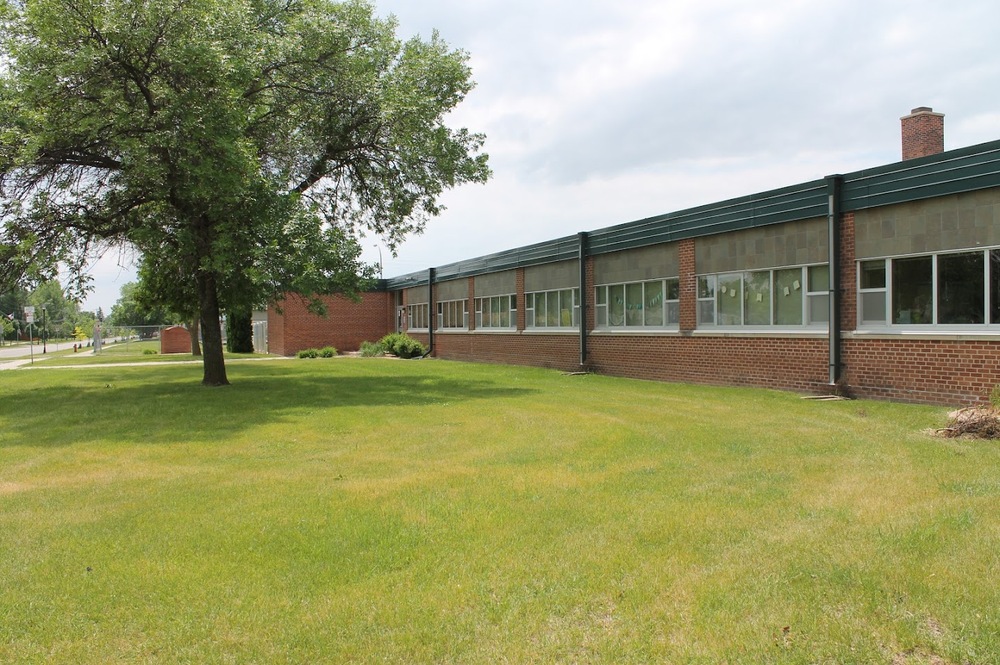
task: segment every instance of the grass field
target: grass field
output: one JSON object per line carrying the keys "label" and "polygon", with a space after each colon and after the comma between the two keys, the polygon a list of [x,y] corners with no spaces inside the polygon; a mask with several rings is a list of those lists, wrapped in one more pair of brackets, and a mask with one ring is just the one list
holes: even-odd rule
{"label": "grass field", "polygon": [[0,373],[0,663],[793,663],[980,664],[1000,662],[1000,448],[995,442],[932,439],[921,431],[943,423],[945,409],[869,402],[813,402],[779,392],[671,385],[537,370],[431,361],[336,359],[230,364],[230,388],[202,389],[198,365],[20,370]]}

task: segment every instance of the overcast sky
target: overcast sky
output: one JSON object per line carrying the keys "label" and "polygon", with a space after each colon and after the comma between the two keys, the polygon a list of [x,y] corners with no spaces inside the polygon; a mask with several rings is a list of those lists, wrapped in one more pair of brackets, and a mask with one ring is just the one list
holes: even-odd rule
{"label": "overcast sky", "polygon": [[[449,122],[484,134],[494,176],[488,184],[464,186],[445,195],[446,212],[429,222],[426,233],[406,241],[395,258],[373,238],[365,239],[366,258],[383,263],[386,278],[533,243],[900,160],[900,117],[923,105],[945,114],[945,149],[1000,139],[1000,4],[995,0],[841,0],[837,2],[770,0],[766,3],[734,0],[378,0],[377,13],[397,15],[400,37],[429,36],[435,28],[450,45],[468,52],[477,86]],[[110,310],[122,283],[134,278],[127,257],[106,257],[94,270],[96,290],[83,308]]]}

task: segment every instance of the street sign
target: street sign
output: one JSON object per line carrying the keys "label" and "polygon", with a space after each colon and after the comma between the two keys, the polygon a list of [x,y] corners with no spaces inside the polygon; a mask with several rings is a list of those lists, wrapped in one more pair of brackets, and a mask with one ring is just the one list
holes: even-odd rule
{"label": "street sign", "polygon": [[24,306],[25,321],[30,324],[34,322],[34,318],[35,306]]}

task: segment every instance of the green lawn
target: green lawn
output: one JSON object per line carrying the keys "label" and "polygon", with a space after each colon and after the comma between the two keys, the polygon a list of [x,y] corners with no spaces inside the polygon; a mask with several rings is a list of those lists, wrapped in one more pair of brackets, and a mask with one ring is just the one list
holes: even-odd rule
{"label": "green lawn", "polygon": [[202,389],[198,365],[20,370],[0,373],[0,663],[794,663],[979,664],[1000,662],[1000,451],[997,443],[930,438],[921,430],[943,424],[945,409],[869,402],[814,402],[780,392],[671,385],[529,369],[429,361],[338,359],[230,364],[230,388]]}

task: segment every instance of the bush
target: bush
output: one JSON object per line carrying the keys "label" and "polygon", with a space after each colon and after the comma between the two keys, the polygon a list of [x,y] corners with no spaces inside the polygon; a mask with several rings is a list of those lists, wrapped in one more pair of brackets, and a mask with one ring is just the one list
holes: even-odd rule
{"label": "bush", "polygon": [[989,396],[989,400],[994,409],[1000,410],[1000,385],[996,385],[991,391]]}
{"label": "bush", "polygon": [[425,347],[419,342],[404,333],[390,333],[382,338],[379,343],[386,351],[401,358],[411,358],[424,355],[426,351]]}
{"label": "bush", "polygon": [[302,349],[296,353],[297,358],[317,358],[319,355],[319,351],[316,349]]}
{"label": "bush", "polygon": [[159,352],[153,349],[144,349],[143,352],[144,355],[155,355]]}
{"label": "bush", "polygon": [[338,353],[337,349],[331,346],[326,346],[319,350],[318,353],[319,357],[326,358],[330,358],[335,357]]}
{"label": "bush", "polygon": [[372,342],[364,341],[360,346],[359,352],[362,357],[377,357],[382,355],[385,353],[385,349],[381,342]]}

